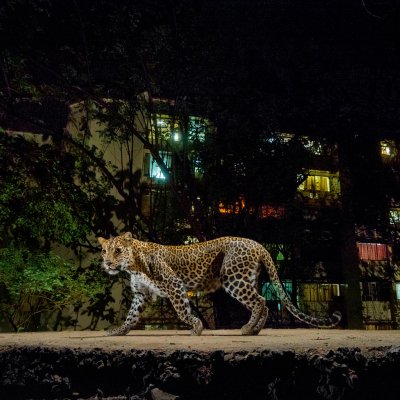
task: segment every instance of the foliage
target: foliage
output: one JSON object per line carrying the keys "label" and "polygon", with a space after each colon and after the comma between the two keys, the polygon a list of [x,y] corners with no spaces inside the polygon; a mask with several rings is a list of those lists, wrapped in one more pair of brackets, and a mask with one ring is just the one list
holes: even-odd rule
{"label": "foliage", "polygon": [[[76,325],[76,320],[66,320],[63,311],[68,308],[78,313],[86,302],[93,303],[95,299],[103,294],[109,282],[102,281],[98,266],[94,269],[76,268],[80,263],[76,257],[73,263],[48,251],[52,248],[58,248],[61,255],[66,253],[66,248],[70,248],[82,258],[82,246],[93,248],[88,239],[88,235],[95,230],[106,204],[110,204],[110,198],[104,191],[104,182],[93,175],[91,163],[79,154],[69,151],[59,143],[41,143],[24,136],[7,134],[3,132],[1,136],[0,149],[0,250],[1,254],[0,271],[0,297],[2,320],[12,329],[56,329],[63,325]],[[103,226],[107,224],[107,220],[103,220]]]}
{"label": "foliage", "polygon": [[35,253],[23,248],[10,248],[0,249],[0,307],[1,319],[8,324],[15,330],[55,329],[59,326],[49,326],[56,312],[63,310],[67,307],[74,307],[94,298],[104,292],[104,284],[99,278],[97,272],[89,269],[80,271],[70,262],[52,253]]}
{"label": "foliage", "polygon": [[69,154],[62,156],[57,148],[45,144],[41,145],[21,137],[12,137],[2,134],[0,145],[0,168],[1,172],[0,187],[0,239],[4,247],[13,243],[35,248],[44,246],[48,248],[53,241],[69,246],[84,242],[91,225],[90,215],[91,209],[86,205],[88,194],[73,182],[77,172],[73,167],[74,159],[73,155]]}

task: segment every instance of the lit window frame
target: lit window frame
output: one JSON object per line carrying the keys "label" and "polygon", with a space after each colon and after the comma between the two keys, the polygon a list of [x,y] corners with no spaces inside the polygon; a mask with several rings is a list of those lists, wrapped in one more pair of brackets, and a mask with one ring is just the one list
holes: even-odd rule
{"label": "lit window frame", "polygon": [[[144,154],[143,165],[143,176],[153,180],[160,181],[166,181],[167,177],[163,173],[157,162],[154,158],[150,151],[146,151]],[[165,164],[168,170],[170,170],[172,166],[172,152],[164,151],[160,151],[160,156]]]}
{"label": "lit window frame", "polygon": [[325,171],[314,170],[310,170],[307,174],[306,179],[298,185],[298,191],[302,192],[311,193],[332,193],[331,181],[329,172]]}
{"label": "lit window frame", "polygon": [[299,288],[302,302],[316,303],[327,302],[332,302],[335,298],[341,296],[341,289],[339,283],[300,283]]}
{"label": "lit window frame", "polygon": [[385,159],[391,159],[397,156],[398,150],[395,141],[386,139],[380,141],[380,153],[382,158]]}
{"label": "lit window frame", "polygon": [[400,282],[395,282],[394,284],[394,288],[395,294],[397,301],[399,301],[400,303]]}
{"label": "lit window frame", "polygon": [[383,243],[375,243],[357,242],[357,246],[359,254],[359,259],[362,261],[387,261],[390,259],[391,251],[391,246],[387,244]]}
{"label": "lit window frame", "polygon": [[259,219],[266,219],[270,218],[275,219],[283,219],[285,215],[286,210],[284,206],[268,204],[264,204],[259,207],[258,211],[258,215]]}
{"label": "lit window frame", "polygon": [[246,203],[244,197],[239,197],[239,200],[234,202],[230,204],[226,204],[221,201],[219,202],[218,206],[218,210],[220,214],[225,215],[233,215],[231,214],[237,215],[241,213],[242,213],[246,206]]}
{"label": "lit window frame", "polygon": [[400,224],[400,208],[390,208],[389,211],[389,221],[390,225],[395,225]]}
{"label": "lit window frame", "polygon": [[[184,135],[180,119],[172,115],[163,113],[154,113],[151,117],[151,129],[153,141],[157,136],[166,142],[171,142],[177,144],[182,142]],[[208,119],[195,116],[189,116],[188,121],[187,133],[189,142],[196,142],[204,143],[206,139],[207,131],[209,129],[210,123]]]}

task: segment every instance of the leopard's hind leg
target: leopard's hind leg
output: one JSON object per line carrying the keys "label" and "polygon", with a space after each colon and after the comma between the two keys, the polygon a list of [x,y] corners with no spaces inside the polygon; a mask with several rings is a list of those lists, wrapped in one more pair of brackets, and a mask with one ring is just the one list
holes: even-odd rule
{"label": "leopard's hind leg", "polygon": [[241,331],[243,335],[257,335],[264,325],[268,314],[268,310],[265,299],[259,295],[255,287],[249,282],[245,280],[234,280],[236,279],[229,280],[229,275],[223,282],[224,289],[233,297],[243,304],[248,309],[251,311],[251,316],[249,322],[243,326],[242,325]]}
{"label": "leopard's hind leg", "polygon": [[264,328],[267,318],[268,318],[269,310],[266,304],[262,312],[258,321],[253,330],[253,334],[256,335]]}

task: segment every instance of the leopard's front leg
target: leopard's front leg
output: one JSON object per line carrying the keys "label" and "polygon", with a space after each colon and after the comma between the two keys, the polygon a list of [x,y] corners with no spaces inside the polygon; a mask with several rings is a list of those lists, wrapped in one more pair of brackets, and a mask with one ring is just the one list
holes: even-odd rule
{"label": "leopard's front leg", "polygon": [[148,289],[139,283],[136,276],[132,274],[130,283],[133,294],[133,297],[129,312],[124,323],[119,327],[111,329],[107,331],[107,336],[123,336],[129,333],[130,330],[136,325],[139,320],[141,312],[144,310],[145,305],[149,302],[151,298],[151,294]]}
{"label": "leopard's front leg", "polygon": [[137,323],[140,317],[140,313],[143,311],[145,303],[148,301],[148,297],[144,294],[140,292],[137,292],[132,295],[134,296],[126,319],[122,325],[116,328],[113,328],[107,331],[107,336],[123,336],[129,333],[129,332]]}
{"label": "leopard's front leg", "polygon": [[194,316],[191,311],[190,304],[188,299],[186,290],[182,282],[179,278],[174,275],[170,275],[166,281],[158,284],[163,292],[167,295],[170,300],[180,319],[188,325],[192,326],[191,335],[195,335],[200,336],[203,330],[203,325],[200,319]]}

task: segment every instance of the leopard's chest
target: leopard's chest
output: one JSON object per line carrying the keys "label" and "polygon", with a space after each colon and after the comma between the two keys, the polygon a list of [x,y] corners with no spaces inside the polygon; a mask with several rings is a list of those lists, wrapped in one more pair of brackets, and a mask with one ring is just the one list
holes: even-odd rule
{"label": "leopard's chest", "polygon": [[145,274],[139,273],[135,273],[131,275],[131,279],[133,279],[136,286],[141,286],[146,288],[155,295],[163,297],[167,297],[166,293],[162,291],[155,281],[150,277]]}

